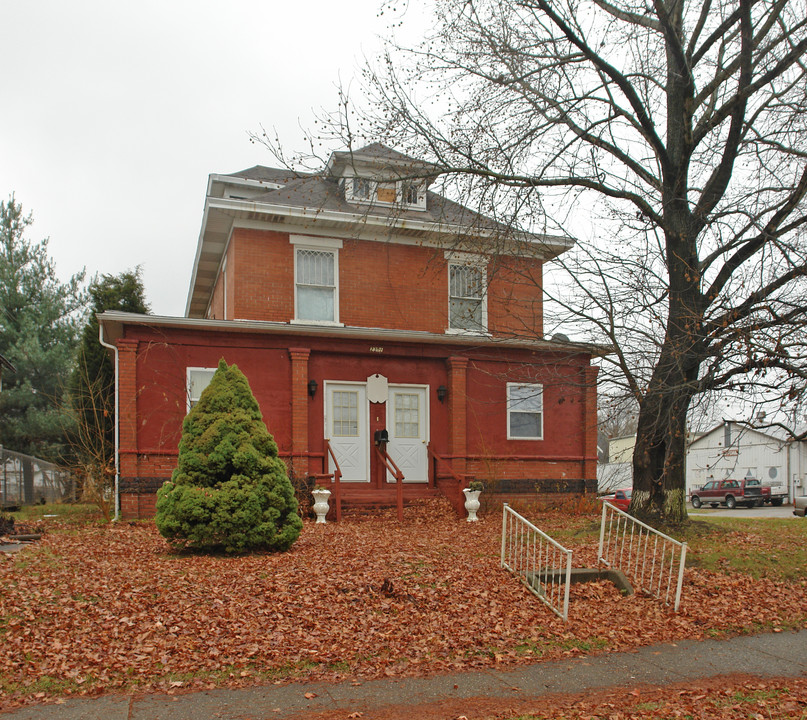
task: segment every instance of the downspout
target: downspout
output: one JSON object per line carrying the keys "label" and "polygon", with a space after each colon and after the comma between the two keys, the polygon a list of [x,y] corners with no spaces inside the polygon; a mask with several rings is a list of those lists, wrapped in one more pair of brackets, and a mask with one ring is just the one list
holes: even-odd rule
{"label": "downspout", "polygon": [[99,341],[101,345],[109,349],[113,350],[115,361],[115,418],[114,441],[115,477],[115,513],[113,521],[118,521],[120,513],[120,505],[119,482],[120,475],[119,460],[119,356],[117,346],[104,341],[104,329],[103,325],[99,323]]}

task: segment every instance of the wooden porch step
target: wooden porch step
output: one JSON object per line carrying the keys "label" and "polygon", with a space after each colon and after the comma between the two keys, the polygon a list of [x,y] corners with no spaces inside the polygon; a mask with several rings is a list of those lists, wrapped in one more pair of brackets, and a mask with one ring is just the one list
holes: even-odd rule
{"label": "wooden porch step", "polygon": [[[342,504],[343,508],[358,507],[395,507],[397,503],[397,493],[395,484],[381,489],[363,487],[357,488],[343,483],[341,490]],[[404,504],[419,499],[440,497],[442,493],[436,488],[423,485],[403,484],[403,494]]]}

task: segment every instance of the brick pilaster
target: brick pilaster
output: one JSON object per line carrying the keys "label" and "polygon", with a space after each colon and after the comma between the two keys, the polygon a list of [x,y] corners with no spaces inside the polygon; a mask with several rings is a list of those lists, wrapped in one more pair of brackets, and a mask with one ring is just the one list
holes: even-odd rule
{"label": "brick pilaster", "polygon": [[309,434],[308,429],[309,414],[308,379],[308,364],[310,353],[310,348],[289,348],[289,355],[291,363],[292,419],[292,427],[291,438],[292,442],[290,463],[292,472],[298,476],[308,475]]}
{"label": "brick pilaster", "polygon": [[138,344],[136,340],[120,339],[117,343],[119,358],[119,458],[121,476],[137,476],[137,471],[137,385],[136,368],[137,350]]}
{"label": "brick pilaster", "polygon": [[453,356],[446,359],[448,378],[449,453],[452,457],[452,467],[456,473],[463,475],[466,471],[467,463],[466,459],[467,451],[467,374],[468,358]]}
{"label": "brick pilaster", "polygon": [[583,464],[583,479],[596,481],[597,475],[597,444],[598,428],[597,405],[597,376],[600,368],[594,366],[585,367],[583,372],[584,382],[584,398],[585,406],[583,422],[583,454],[586,458]]}

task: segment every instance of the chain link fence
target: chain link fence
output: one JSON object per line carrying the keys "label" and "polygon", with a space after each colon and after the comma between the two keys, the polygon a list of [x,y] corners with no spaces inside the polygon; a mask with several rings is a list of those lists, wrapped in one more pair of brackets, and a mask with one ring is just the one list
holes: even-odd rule
{"label": "chain link fence", "polygon": [[0,474],[0,509],[18,507],[46,502],[50,503],[75,500],[75,481],[69,472],[53,464],[35,457],[11,451],[0,447],[0,460],[2,467]]}

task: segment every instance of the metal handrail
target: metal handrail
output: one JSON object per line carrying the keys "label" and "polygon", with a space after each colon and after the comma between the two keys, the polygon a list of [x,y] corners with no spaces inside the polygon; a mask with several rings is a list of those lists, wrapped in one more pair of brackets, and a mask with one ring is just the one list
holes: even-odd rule
{"label": "metal handrail", "polygon": [[[603,502],[603,507],[598,554],[598,562],[610,567],[621,569],[634,584],[669,606],[672,593],[672,583],[675,576],[675,554],[679,553],[673,604],[675,613],[679,610],[688,543],[679,541],[659,531],[607,502]],[[608,528],[606,537],[606,524]]]}
{"label": "metal handrail", "polygon": [[404,474],[395,463],[382,448],[376,445],[375,449],[384,469],[392,473],[396,479],[396,501],[399,521],[403,521],[403,484]]}
{"label": "metal handrail", "polygon": [[569,603],[572,563],[572,551],[559,543],[511,508],[508,503],[503,503],[501,554],[501,566],[517,576],[527,587],[533,593],[564,621],[568,620]]}
{"label": "metal handrail", "polygon": [[333,475],[334,498],[336,511],[336,521],[340,522],[342,513],[341,492],[341,479],[342,473],[338,462],[328,439],[324,438],[325,452],[325,458],[330,457],[333,463],[334,468]]}

